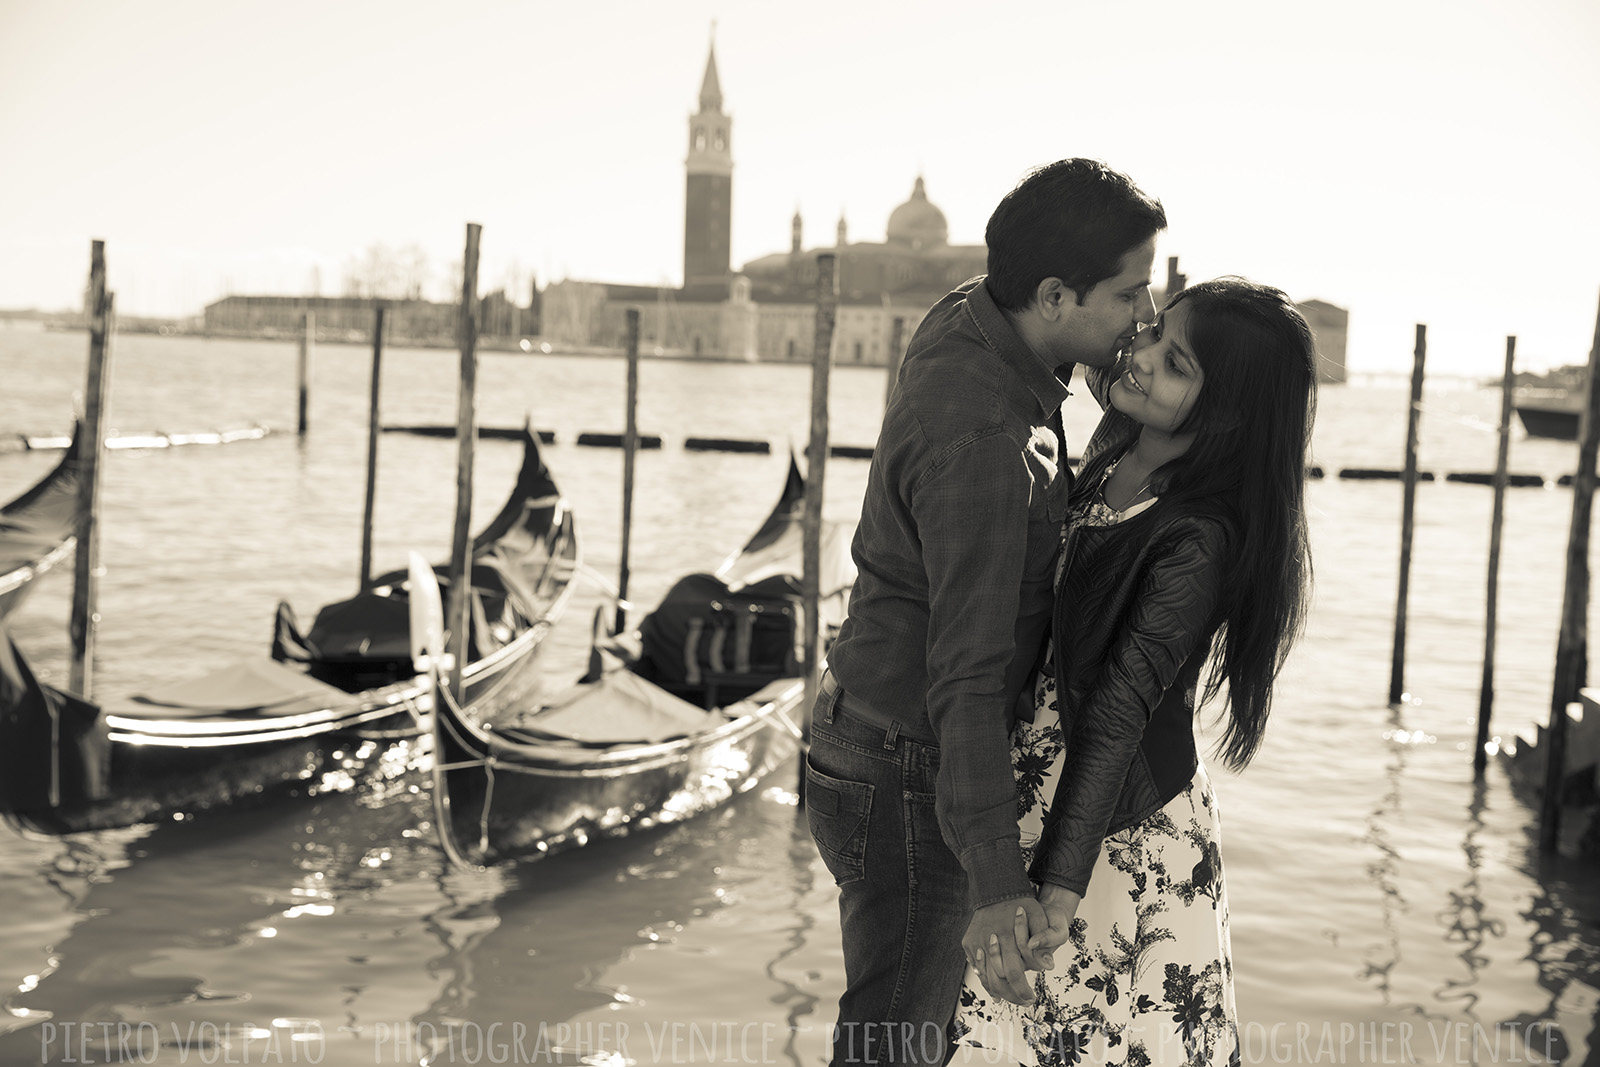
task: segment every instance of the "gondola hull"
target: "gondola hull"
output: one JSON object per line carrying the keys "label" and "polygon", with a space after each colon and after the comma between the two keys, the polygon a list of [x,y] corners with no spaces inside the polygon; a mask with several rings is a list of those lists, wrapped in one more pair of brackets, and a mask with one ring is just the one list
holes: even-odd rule
{"label": "gondola hull", "polygon": [[[749,710],[699,734],[650,745],[621,745],[603,750],[489,735],[485,752],[462,742],[462,722],[440,717],[435,740],[437,811],[454,852],[469,865],[490,865],[513,859],[542,855],[683,820],[717,806],[761,783],[771,772],[794,762],[800,744],[792,729],[802,712],[804,684],[800,679],[787,679],[747,702]],[[786,781],[791,788],[798,782],[797,774]]]}
{"label": "gondola hull", "polygon": [[20,605],[39,577],[69,557],[73,552],[81,466],[81,433],[75,431],[68,449],[55,467],[33,486],[0,509],[0,620],[6,618]]}
{"label": "gondola hull", "polygon": [[[406,653],[403,675],[366,688],[330,684],[369,676],[370,670],[348,657],[246,661],[200,679],[169,686],[157,697],[103,708],[38,682],[13,646],[0,647],[0,813],[26,829],[54,834],[111,828],[243,802],[347,788],[371,774],[392,777],[425,762],[430,747],[431,681],[414,676]],[[462,673],[467,708],[498,706],[530,699],[545,638],[570,601],[581,556],[575,526],[529,438],[522,476],[500,516],[475,540],[473,552],[474,650]],[[406,611],[403,571],[379,578],[377,590],[330,608],[390,619]],[[281,612],[279,645],[302,645],[299,655],[333,648],[337,639],[368,641],[372,635],[313,626],[310,637],[284,636]],[[483,611],[485,582],[492,582],[493,617]],[[405,645],[408,634],[390,630],[381,639]]]}
{"label": "gondola hull", "polygon": [[[18,804],[5,814],[14,824],[39,833],[60,834],[133,825],[158,817],[185,816],[224,806],[270,801],[280,797],[347,789],[371,775],[391,777],[426,766],[431,743],[427,684],[414,680],[383,693],[364,695],[375,703],[342,708],[310,725],[276,717],[263,718],[250,733],[213,732],[239,723],[239,716],[192,720],[197,732],[185,739],[151,731],[159,722],[103,713],[104,741],[99,741],[105,766],[99,787],[50,803]],[[539,645],[537,641],[494,676],[482,674],[466,688],[469,704],[492,693],[504,698],[538,675]],[[33,796],[47,799],[49,787],[42,783]],[[69,695],[51,691],[56,702]]]}

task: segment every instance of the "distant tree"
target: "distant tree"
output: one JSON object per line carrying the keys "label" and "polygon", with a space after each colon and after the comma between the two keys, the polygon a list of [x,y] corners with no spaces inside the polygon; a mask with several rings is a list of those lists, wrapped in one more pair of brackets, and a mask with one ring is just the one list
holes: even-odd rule
{"label": "distant tree", "polygon": [[346,262],[344,291],[347,296],[394,300],[420,299],[430,273],[427,255],[421,247],[413,243],[396,250],[380,242],[372,245],[361,254]]}
{"label": "distant tree", "polygon": [[434,298],[441,303],[460,303],[463,280],[463,262],[459,258],[450,262],[438,277]]}

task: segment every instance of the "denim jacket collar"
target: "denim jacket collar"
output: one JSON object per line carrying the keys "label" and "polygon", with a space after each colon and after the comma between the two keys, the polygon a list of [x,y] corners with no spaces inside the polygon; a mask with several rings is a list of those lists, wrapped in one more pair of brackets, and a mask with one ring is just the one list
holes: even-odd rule
{"label": "denim jacket collar", "polygon": [[1012,324],[988,292],[986,282],[980,282],[967,293],[966,308],[974,325],[991,349],[1014,371],[1033,394],[1046,417],[1055,415],[1070,394],[1067,385],[1075,365],[1065,364],[1063,377],[1058,377],[1055,368],[1050,366],[1023,341]]}

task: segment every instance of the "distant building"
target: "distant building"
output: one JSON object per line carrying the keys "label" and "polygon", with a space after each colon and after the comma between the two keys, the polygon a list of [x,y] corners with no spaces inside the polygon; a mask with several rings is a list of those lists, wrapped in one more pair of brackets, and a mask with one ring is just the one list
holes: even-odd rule
{"label": "distant building", "polygon": [[[365,297],[254,296],[233,295],[206,306],[204,313],[204,331],[212,336],[297,337],[302,329],[302,315],[314,314],[317,340],[363,342],[370,341],[377,305],[384,305],[386,341],[398,344],[455,346],[460,310],[457,303],[439,303],[417,299],[387,300]],[[502,290],[481,297],[478,310],[478,336],[487,341],[511,342],[540,333],[540,294],[534,290],[528,307],[517,306]]]}
{"label": "distant building", "polygon": [[1346,359],[1347,333],[1349,314],[1348,310],[1320,300],[1312,299],[1295,304],[1306,318],[1314,334],[1318,353],[1318,380],[1322,383],[1343,383],[1347,381]]}

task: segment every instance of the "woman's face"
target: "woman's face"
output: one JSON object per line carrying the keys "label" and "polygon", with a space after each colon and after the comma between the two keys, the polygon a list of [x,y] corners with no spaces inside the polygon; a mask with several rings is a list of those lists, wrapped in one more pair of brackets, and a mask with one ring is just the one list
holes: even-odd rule
{"label": "woman's face", "polygon": [[1185,326],[1189,309],[1185,302],[1180,302],[1157,315],[1155,324],[1146,327],[1136,335],[1120,368],[1122,372],[1113,382],[1108,396],[1112,405],[1145,426],[1169,434],[1177,432],[1196,402],[1204,381],[1204,372],[1185,342]]}

